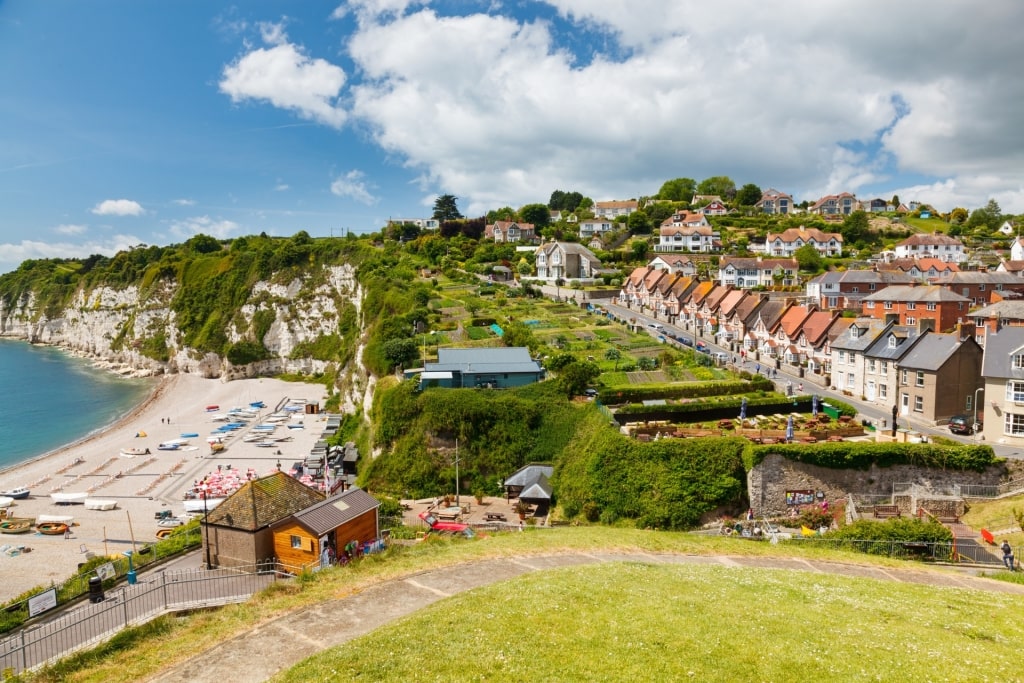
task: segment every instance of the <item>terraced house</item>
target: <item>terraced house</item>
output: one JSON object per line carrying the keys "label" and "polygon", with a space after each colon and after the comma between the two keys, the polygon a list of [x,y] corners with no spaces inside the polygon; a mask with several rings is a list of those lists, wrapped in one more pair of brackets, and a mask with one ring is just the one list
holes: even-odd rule
{"label": "terraced house", "polygon": [[862,298],[862,315],[876,319],[890,321],[904,325],[915,325],[924,320],[932,321],[932,329],[939,331],[950,331],[959,323],[966,321],[971,301],[939,285],[893,285]]}
{"label": "terraced house", "polygon": [[757,287],[770,288],[774,286],[794,286],[797,282],[796,278],[799,266],[796,260],[790,258],[776,259],[759,257],[753,258],[746,258],[725,256],[721,260],[719,270],[719,282],[724,286],[733,286],[747,289]]}
{"label": "terraced house", "polygon": [[806,245],[814,247],[822,256],[833,257],[841,256],[843,247],[843,239],[840,233],[827,233],[814,228],[802,228],[791,228],[778,233],[768,233],[765,245],[766,252],[771,256],[792,258],[796,251]]}

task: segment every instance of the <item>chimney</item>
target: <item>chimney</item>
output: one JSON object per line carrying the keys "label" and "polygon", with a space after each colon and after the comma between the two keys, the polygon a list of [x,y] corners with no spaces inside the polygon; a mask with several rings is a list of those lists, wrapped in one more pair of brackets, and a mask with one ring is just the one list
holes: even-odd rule
{"label": "chimney", "polygon": [[967,323],[958,323],[957,328],[958,338],[962,341],[966,340],[966,339],[975,337],[976,333],[976,327],[974,323],[969,322]]}

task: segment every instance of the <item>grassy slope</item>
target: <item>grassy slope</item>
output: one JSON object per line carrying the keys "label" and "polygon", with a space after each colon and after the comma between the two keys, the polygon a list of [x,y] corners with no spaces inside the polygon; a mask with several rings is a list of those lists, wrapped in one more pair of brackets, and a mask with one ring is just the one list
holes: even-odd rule
{"label": "grassy slope", "polygon": [[[293,610],[350,595],[367,585],[429,569],[492,557],[524,558],[531,555],[564,552],[623,551],[663,553],[793,556],[928,571],[920,565],[856,554],[679,533],[580,527],[547,532],[496,534],[475,542],[441,541],[400,548],[368,558],[349,568],[319,573],[309,580],[280,584],[244,604],[161,621],[147,630],[145,637],[121,637],[120,642],[66,659],[59,668],[36,675],[34,681],[108,681],[141,679]],[[811,629],[776,630],[786,623],[818,618],[808,613],[816,610],[835,636],[852,633],[846,616],[863,599],[887,622],[872,622],[869,634],[880,646],[902,640],[908,601],[933,616],[949,605],[955,606],[954,617],[946,628],[969,639],[975,664],[985,658],[1002,661],[1004,641],[1020,642],[1021,634],[1001,614],[1019,614],[1023,599],[972,592],[905,587],[890,583],[882,590],[871,580],[832,580],[809,574],[720,568],[705,575],[652,570],[644,575],[658,602],[651,602],[650,593],[629,596],[630,607],[644,612],[617,611],[623,622],[666,612],[665,627],[659,627],[659,637],[668,640],[667,630],[686,624],[671,604],[681,600],[690,612],[697,603],[711,602],[712,616],[705,616],[670,641],[686,648],[690,640],[729,643],[745,629],[752,606],[771,607],[771,615],[760,616],[757,645],[740,648],[717,646],[707,662],[731,652],[739,659],[745,649],[770,645],[780,658],[803,662],[803,648],[824,654],[826,642]],[[596,590],[592,606],[582,597],[574,607],[573,630],[584,626],[578,614],[593,608],[595,618],[607,619],[615,591],[613,577],[575,575],[576,579],[553,578],[563,590],[576,594]],[[505,602],[469,602],[464,609],[456,602],[467,597],[444,602],[460,620],[474,620],[489,612],[506,628],[519,629],[521,625],[507,623],[517,614]],[[600,658],[608,642],[592,638],[573,646],[573,656]],[[615,650],[623,661],[634,654],[624,630]],[[522,584],[524,594],[543,586],[545,573]],[[468,666],[452,680],[468,680],[477,670]],[[475,642],[459,644],[469,652],[489,646]],[[551,614],[552,622],[564,629],[566,616]],[[572,677],[552,670],[546,681]],[[600,581],[613,582],[613,591],[599,590]],[[923,641],[941,651],[946,641]],[[311,674],[303,680],[325,680],[331,676]],[[543,618],[530,620],[537,629],[545,629]],[[435,648],[412,648],[421,657]],[[967,605],[975,605],[981,611],[967,615]],[[705,636],[697,630],[719,625]],[[542,630],[536,644],[551,636]],[[794,678],[764,675],[761,680]],[[405,680],[421,680],[432,676],[412,676]],[[986,672],[1005,679],[987,665]],[[397,654],[405,648],[393,643]],[[1011,607],[989,610],[990,605]],[[896,598],[884,598],[895,590]],[[398,624],[386,630],[406,628]]]}

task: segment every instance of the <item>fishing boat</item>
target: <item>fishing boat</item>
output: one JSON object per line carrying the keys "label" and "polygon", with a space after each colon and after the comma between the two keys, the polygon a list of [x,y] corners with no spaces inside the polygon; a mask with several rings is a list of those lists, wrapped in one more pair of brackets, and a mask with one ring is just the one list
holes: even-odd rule
{"label": "fishing boat", "polygon": [[207,405],[205,409],[208,412],[215,412],[219,410],[219,405]]}
{"label": "fishing boat", "polygon": [[35,520],[36,525],[49,522],[57,522],[66,524],[70,526],[74,522],[74,517],[70,515],[57,515],[39,514]]}
{"label": "fishing boat", "polygon": [[184,510],[188,513],[203,513],[211,510],[227,499],[222,497],[220,498],[213,498],[203,499],[199,498],[193,499],[186,499],[184,502]]}
{"label": "fishing boat", "polygon": [[30,489],[24,486],[20,486],[0,492],[0,496],[10,497],[15,500],[27,499],[30,494]]}
{"label": "fishing boat", "polygon": [[127,448],[120,448],[120,455],[123,457],[133,457],[150,454],[151,452],[149,448],[131,447]]}
{"label": "fishing boat", "polygon": [[31,531],[33,519],[27,518],[10,518],[0,522],[0,533],[13,534],[19,534]]}
{"label": "fishing boat", "polygon": [[226,447],[224,443],[219,441],[210,443],[211,453],[218,453],[224,451]]}
{"label": "fishing boat", "polygon": [[53,502],[61,505],[83,503],[89,494],[86,492],[59,492],[55,493],[51,493],[50,496]]}
{"label": "fishing boat", "polygon": [[63,535],[69,530],[69,526],[67,524],[60,522],[44,522],[36,525],[37,532],[47,535]]}
{"label": "fishing boat", "polygon": [[113,499],[104,499],[88,498],[84,500],[85,509],[91,510],[106,511],[117,509],[117,501]]}
{"label": "fishing boat", "polygon": [[184,432],[180,434],[181,439],[185,439],[198,438],[200,433],[194,432]]}
{"label": "fishing boat", "polygon": [[180,449],[180,444],[172,442],[165,442],[158,445],[158,450],[167,451],[174,451]]}
{"label": "fishing boat", "polygon": [[0,508],[7,508],[11,506],[14,502],[14,498],[7,496],[0,496]]}

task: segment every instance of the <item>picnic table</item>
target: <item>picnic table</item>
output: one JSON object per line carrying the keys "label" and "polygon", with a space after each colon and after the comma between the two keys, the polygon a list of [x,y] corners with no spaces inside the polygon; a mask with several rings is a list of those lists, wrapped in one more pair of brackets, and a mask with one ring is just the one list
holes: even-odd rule
{"label": "picnic table", "polygon": [[447,508],[440,508],[434,511],[435,516],[439,519],[447,521],[457,521],[461,517],[463,510],[459,507],[451,507]]}

